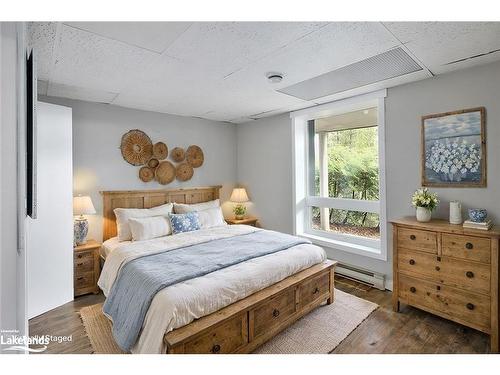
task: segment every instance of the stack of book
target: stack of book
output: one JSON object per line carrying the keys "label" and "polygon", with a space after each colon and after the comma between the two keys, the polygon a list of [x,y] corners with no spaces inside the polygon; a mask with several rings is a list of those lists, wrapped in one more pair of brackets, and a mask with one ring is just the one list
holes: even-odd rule
{"label": "stack of book", "polygon": [[488,230],[492,228],[493,224],[491,220],[487,220],[484,222],[474,222],[470,220],[466,220],[465,222],[464,220],[463,227],[466,228],[484,230]]}

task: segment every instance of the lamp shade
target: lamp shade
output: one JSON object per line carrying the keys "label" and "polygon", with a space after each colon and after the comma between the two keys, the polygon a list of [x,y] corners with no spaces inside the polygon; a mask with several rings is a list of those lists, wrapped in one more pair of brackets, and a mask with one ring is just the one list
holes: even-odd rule
{"label": "lamp shade", "polygon": [[245,189],[246,188],[234,188],[230,198],[230,201],[237,203],[239,203],[248,202],[249,200],[247,193]]}
{"label": "lamp shade", "polygon": [[80,215],[95,214],[96,212],[94,206],[90,197],[88,196],[75,196],[73,199],[73,211],[74,215]]}

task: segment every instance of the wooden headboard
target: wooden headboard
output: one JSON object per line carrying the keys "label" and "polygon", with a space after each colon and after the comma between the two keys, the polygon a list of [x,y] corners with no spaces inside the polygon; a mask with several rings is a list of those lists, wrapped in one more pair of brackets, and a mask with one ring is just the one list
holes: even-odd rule
{"label": "wooden headboard", "polygon": [[218,199],[221,186],[200,187],[182,189],[162,190],[146,190],[124,191],[102,191],[100,192],[103,197],[103,239],[104,241],[117,235],[116,218],[113,210],[116,208],[149,208],[161,205],[170,202],[193,204]]}

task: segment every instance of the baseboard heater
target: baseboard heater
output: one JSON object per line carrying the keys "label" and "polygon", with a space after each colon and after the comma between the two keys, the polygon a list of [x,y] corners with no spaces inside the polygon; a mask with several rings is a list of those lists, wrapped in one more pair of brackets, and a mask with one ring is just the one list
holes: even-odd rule
{"label": "baseboard heater", "polygon": [[385,275],[383,274],[342,263],[338,263],[335,272],[349,279],[355,280],[374,287],[381,290],[385,290]]}

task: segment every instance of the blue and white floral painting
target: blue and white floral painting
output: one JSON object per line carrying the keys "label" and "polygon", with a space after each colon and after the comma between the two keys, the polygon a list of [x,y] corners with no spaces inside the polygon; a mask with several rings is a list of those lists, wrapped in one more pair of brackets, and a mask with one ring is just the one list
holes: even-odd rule
{"label": "blue and white floral painting", "polygon": [[454,114],[447,114],[423,117],[424,167],[423,186],[435,186],[444,185],[448,186],[473,185],[482,185],[485,180],[483,175],[482,140],[482,109],[478,109],[471,111],[460,111]]}

